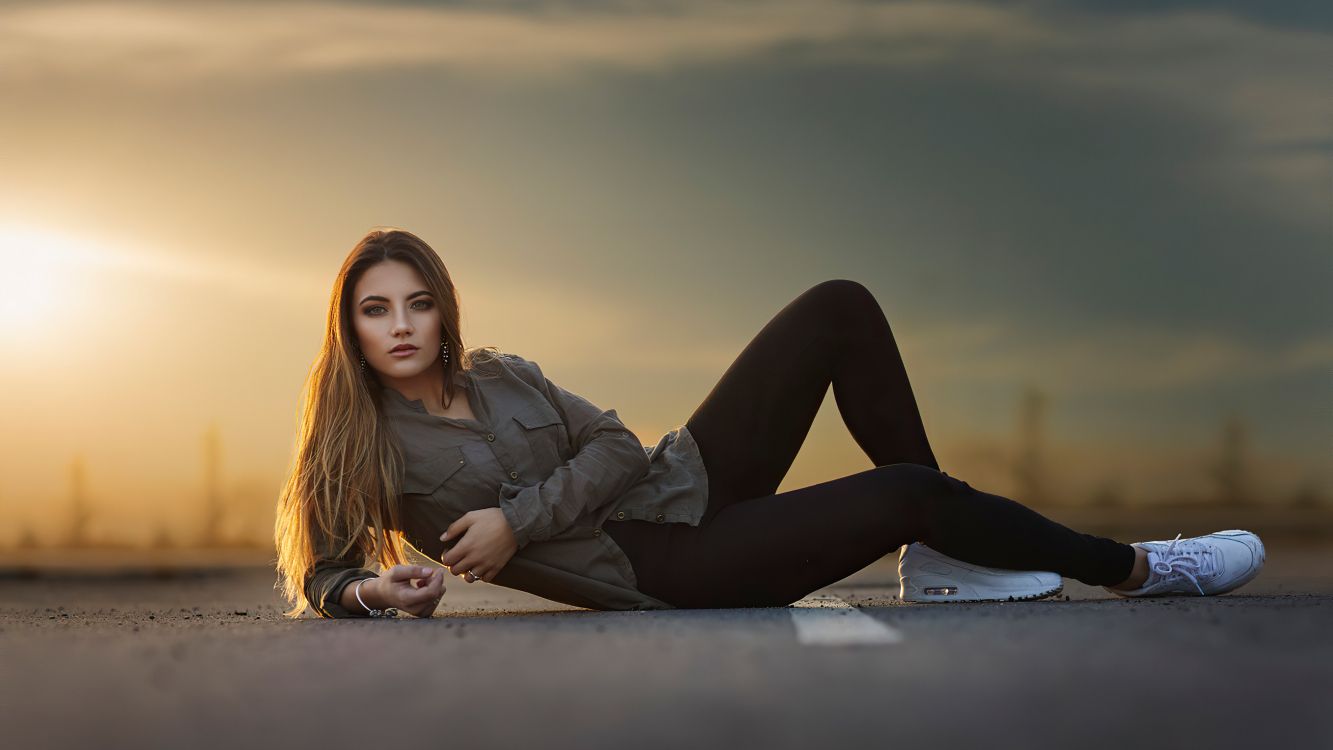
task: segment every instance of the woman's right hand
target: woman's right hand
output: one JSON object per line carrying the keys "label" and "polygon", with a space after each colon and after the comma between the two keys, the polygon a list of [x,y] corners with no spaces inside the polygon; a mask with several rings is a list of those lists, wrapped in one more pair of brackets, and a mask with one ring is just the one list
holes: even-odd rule
{"label": "woman's right hand", "polygon": [[444,579],[446,572],[444,568],[400,564],[383,571],[378,578],[369,580],[362,587],[373,587],[373,597],[380,609],[392,607],[418,617],[431,617],[445,591]]}

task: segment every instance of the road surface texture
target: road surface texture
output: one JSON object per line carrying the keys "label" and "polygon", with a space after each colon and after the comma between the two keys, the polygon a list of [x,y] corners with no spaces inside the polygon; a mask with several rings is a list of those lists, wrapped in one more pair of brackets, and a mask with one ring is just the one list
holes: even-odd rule
{"label": "road surface texture", "polygon": [[363,620],[284,619],[271,570],[251,566],[151,576],[65,570],[0,577],[0,720],[6,748],[225,748],[399,746],[447,748],[647,748],[1132,747],[1333,747],[1333,563],[1326,545],[1268,540],[1268,565],[1261,577],[1240,591],[1220,597],[1125,600],[1068,579],[1062,596],[1032,603],[906,604],[896,600],[896,557],[888,558],[787,608],[602,612],[573,608],[491,585],[451,579],[441,609],[429,619]]}

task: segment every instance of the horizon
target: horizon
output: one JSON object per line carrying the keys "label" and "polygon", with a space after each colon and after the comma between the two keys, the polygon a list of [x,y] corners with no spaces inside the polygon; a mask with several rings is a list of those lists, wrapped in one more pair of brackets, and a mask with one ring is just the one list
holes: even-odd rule
{"label": "horizon", "polygon": [[[618,414],[646,446],[685,421],[752,336],[789,300],[824,279],[854,278],[875,293],[893,328],[940,466],[977,487],[1045,507],[1082,506],[1109,497],[1150,507],[1164,498],[1243,491],[1264,504],[1333,503],[1333,180],[1333,105],[1326,71],[1333,69],[1333,14],[1304,5],[1040,3],[677,2],[664,9],[613,3],[362,3],[10,3],[0,9],[1,76],[10,106],[0,112],[0,257],[8,281],[0,307],[4,431],[0,433],[0,547],[13,547],[26,527],[39,539],[60,537],[76,510],[72,464],[110,539],[163,525],[187,535],[199,525],[208,491],[250,508],[277,489],[291,456],[301,386],[320,340],[330,284],[345,254],[370,227],[399,226],[417,233],[439,252],[459,288],[465,344],[498,346],[538,362],[554,382]],[[871,468],[841,423],[831,390],[780,492]],[[218,484],[208,489],[203,435],[216,425]],[[1019,477],[1039,472],[1040,493]]]}

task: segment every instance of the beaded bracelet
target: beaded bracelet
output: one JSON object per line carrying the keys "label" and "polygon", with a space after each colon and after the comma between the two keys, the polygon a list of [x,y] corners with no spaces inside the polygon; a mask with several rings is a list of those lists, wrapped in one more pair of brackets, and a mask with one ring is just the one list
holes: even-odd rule
{"label": "beaded bracelet", "polygon": [[370,617],[397,617],[397,610],[393,608],[379,609],[373,609],[367,606],[362,599],[359,592],[360,586],[369,578],[363,578],[358,581],[354,588],[354,593],[358,601],[367,611]]}

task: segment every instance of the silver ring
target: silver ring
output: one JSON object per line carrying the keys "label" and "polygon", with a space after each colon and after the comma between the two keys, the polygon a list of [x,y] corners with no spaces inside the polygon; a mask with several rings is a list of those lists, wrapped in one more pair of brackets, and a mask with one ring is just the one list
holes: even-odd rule
{"label": "silver ring", "polygon": [[472,575],[474,579],[479,580],[481,580],[481,577],[471,570],[467,570],[467,574]]}

